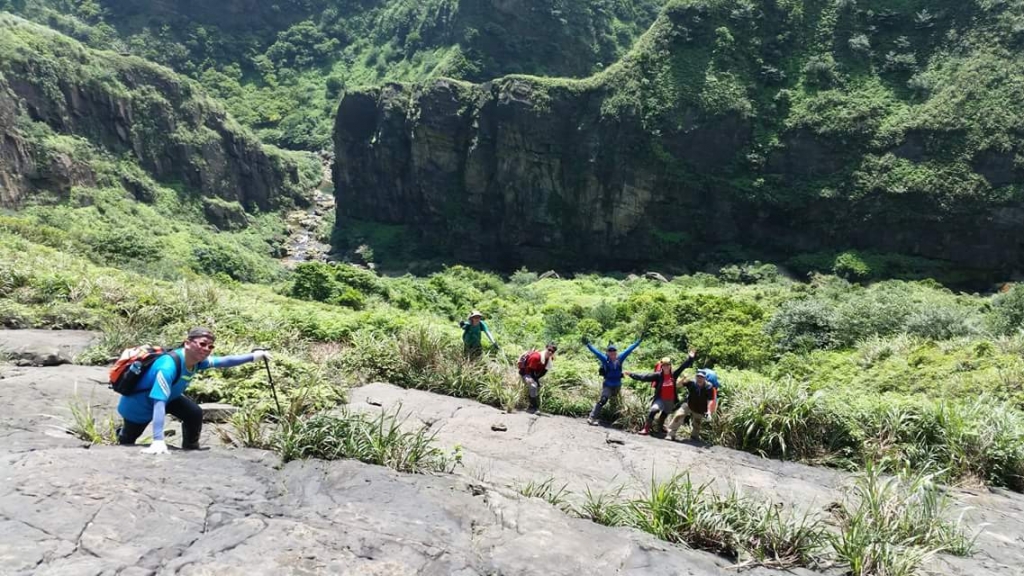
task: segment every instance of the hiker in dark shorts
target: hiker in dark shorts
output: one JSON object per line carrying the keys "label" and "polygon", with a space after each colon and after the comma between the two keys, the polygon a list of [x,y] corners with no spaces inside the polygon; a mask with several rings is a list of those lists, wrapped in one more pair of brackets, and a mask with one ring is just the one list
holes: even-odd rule
{"label": "hiker in dark shorts", "polygon": [[[685,419],[691,419],[691,440],[699,440],[701,426],[704,420],[710,418],[717,408],[717,388],[709,377],[713,372],[706,370],[699,370],[694,381],[687,381],[686,385],[688,393],[686,403],[674,414],[669,422],[669,439],[675,440],[677,431]],[[717,382],[717,374],[714,380]]]}

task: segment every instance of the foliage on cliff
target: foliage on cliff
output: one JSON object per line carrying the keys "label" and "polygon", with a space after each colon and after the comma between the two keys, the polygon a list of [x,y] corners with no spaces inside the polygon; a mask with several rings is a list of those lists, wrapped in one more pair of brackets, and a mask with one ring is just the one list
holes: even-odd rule
{"label": "foliage on cliff", "polygon": [[[473,87],[436,81],[347,92],[337,122],[338,153],[356,181],[344,183],[360,195],[340,204],[349,218],[410,225],[411,218],[380,208],[395,195],[416,199],[416,229],[437,223],[424,242],[467,263],[552,265],[584,261],[606,269],[686,259],[688,265],[770,258],[800,267],[816,259],[830,262],[849,249],[948,261],[962,270],[1012,272],[1022,266],[1017,247],[1024,196],[1024,18],[1021,1],[674,0],[624,59],[588,79],[511,76]],[[488,199],[461,227],[443,226],[450,218],[442,196],[453,206],[473,206],[472,198]],[[516,208],[500,204],[512,194],[540,203],[539,216],[506,216]],[[522,249],[538,243],[551,258],[540,264]],[[430,153],[423,141],[405,137],[448,133],[450,141],[430,140]],[[451,153],[461,161],[424,163],[411,161],[431,154],[440,159]],[[409,180],[386,179],[381,175],[408,173]],[[920,261],[927,270],[943,265]],[[373,142],[358,141],[372,132]],[[490,237],[499,229],[507,238]]]}
{"label": "foliage on cliff", "polygon": [[510,73],[585,76],[618,60],[654,19],[663,0],[555,0],[531,1],[399,0],[342,2],[337,0],[280,0],[272,3],[238,0],[218,3],[121,0],[0,0],[0,9],[13,10],[58,29],[95,47],[111,48],[167,65],[196,79],[221,99],[240,122],[256,130],[262,140],[285,147],[312,150],[328,147],[336,98],[345,87],[395,80],[411,80],[444,76],[481,81]]}
{"label": "foliage on cliff", "polygon": [[91,49],[54,31],[7,14],[0,14],[0,195],[5,206],[20,209],[17,214],[0,217],[0,228],[24,232],[37,242],[90,257],[97,262],[131,267],[161,277],[177,277],[190,271],[249,281],[268,281],[280,276],[280,268],[271,258],[273,242],[283,236],[283,225],[269,211],[288,206],[317,182],[321,171],[314,160],[264,146],[235,122],[193,82],[150,62]]}

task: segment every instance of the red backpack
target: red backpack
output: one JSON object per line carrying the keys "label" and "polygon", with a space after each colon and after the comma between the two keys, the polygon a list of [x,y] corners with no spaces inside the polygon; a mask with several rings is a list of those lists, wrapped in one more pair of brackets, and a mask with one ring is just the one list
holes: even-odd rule
{"label": "red backpack", "polygon": [[[148,345],[143,345],[124,350],[118,359],[110,370],[108,379],[110,388],[119,394],[126,395],[132,394],[141,377],[156,360],[163,355],[171,353],[171,349]],[[181,360],[177,354],[171,354],[176,368],[176,375],[172,383],[176,381],[181,372]]]}
{"label": "red backpack", "polygon": [[539,355],[539,351],[535,348],[530,350],[523,353],[519,358],[517,364],[520,375],[526,374],[529,360],[534,353]]}

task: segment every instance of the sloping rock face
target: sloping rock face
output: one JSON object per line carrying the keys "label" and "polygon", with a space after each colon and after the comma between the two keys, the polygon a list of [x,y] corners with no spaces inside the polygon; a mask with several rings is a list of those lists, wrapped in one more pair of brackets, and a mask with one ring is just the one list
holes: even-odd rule
{"label": "sloping rock face", "polygon": [[[99,384],[106,374],[103,368],[68,366],[45,368],[0,366],[0,402],[5,406],[0,435],[0,575],[123,574],[238,575],[323,574],[366,575],[577,575],[581,574],[725,576],[727,560],[662,542],[635,531],[609,528],[567,516],[541,501],[518,498],[510,490],[466,476],[407,475],[355,462],[293,462],[281,468],[276,455],[262,451],[215,446],[212,450],[186,453],[178,451],[156,458],[143,455],[137,447],[90,446],[62,432],[70,418],[67,407],[76,393],[101,416],[113,409],[117,396]],[[215,435],[206,429],[203,443],[215,444]],[[754,576],[766,576],[780,572],[753,570]]]}
{"label": "sloping rock face", "polygon": [[157,180],[180,183],[199,194],[239,202],[247,208],[267,209],[292,202],[301,193],[298,167],[285,157],[270,152],[202,94],[195,83],[168,70],[139,59],[95,51],[53,31],[7,14],[0,15],[0,33],[8,35],[0,65],[0,199],[4,206],[15,206],[26,193],[39,189],[65,194],[74,185],[94,185],[92,172],[71,154],[37,151],[18,118],[43,123],[58,134],[79,136],[99,149],[132,158]]}
{"label": "sloping rock face", "polygon": [[[944,16],[924,32],[913,27],[913,15],[887,11],[886,20],[859,2],[838,10],[829,2],[811,2],[799,16],[787,13],[780,2],[672,2],[632,55],[602,75],[579,81],[510,76],[477,86],[441,79],[416,85],[394,84],[346,93],[338,106],[335,130],[338,224],[356,220],[406,226],[438,255],[499,268],[641,269],[652,264],[728,261],[738,258],[781,260],[801,253],[854,249],[926,257],[967,269],[1008,272],[1024,268],[1024,207],[1019,192],[1024,170],[1012,161],[1024,148],[1018,128],[1009,129],[1000,141],[1012,152],[990,152],[986,125],[957,104],[964,87],[941,81],[930,101],[901,96],[887,100],[838,82],[804,90],[818,61],[807,50],[818,41],[815,30],[834,31],[839,71],[865,67],[847,52],[848,35],[880,29],[915,41],[921,68],[947,28],[962,33],[969,20],[995,19],[972,3],[941,3]],[[906,90],[907,78],[894,74],[877,80],[897,93]],[[1014,91],[995,74],[984,81]]]}
{"label": "sloping rock face", "polygon": [[[652,479],[664,481],[679,473],[688,473],[694,482],[710,482],[713,489],[724,492],[735,486],[743,493],[811,512],[821,512],[839,499],[851,475],[829,469],[767,459],[720,447],[643,437],[618,430],[587,426],[584,421],[543,414],[505,413],[477,402],[399,388],[390,384],[372,383],[349,391],[351,409],[375,413],[382,411],[406,415],[406,425],[412,428],[427,425],[440,444],[463,447],[465,473],[493,484],[512,486],[552,479],[557,488],[565,484],[568,490],[580,495],[589,489],[594,495],[622,490],[625,495],[649,489]],[[1001,490],[984,488],[968,490],[950,489],[956,501],[955,515],[963,512],[966,525],[978,532],[977,553],[972,559],[942,555],[928,567],[928,574],[965,576],[986,575],[1019,576],[1024,557],[1024,495]]]}

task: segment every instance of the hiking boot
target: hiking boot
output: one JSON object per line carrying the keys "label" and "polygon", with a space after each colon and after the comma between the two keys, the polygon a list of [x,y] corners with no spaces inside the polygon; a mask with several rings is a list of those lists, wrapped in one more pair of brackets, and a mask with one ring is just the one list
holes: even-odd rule
{"label": "hiking boot", "polygon": [[638,434],[641,435],[646,436],[650,434],[650,426],[646,424]]}
{"label": "hiking boot", "polygon": [[595,426],[599,423],[598,422],[595,418],[591,417],[588,417],[587,422],[590,426]]}
{"label": "hiking boot", "polygon": [[183,443],[182,446],[182,450],[201,450],[201,446],[200,446],[199,442],[195,442],[191,443]]}

